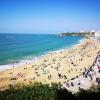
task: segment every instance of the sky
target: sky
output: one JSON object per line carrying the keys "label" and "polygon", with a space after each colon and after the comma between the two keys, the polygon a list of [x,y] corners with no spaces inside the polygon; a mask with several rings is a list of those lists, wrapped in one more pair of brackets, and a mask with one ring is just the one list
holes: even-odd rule
{"label": "sky", "polygon": [[100,30],[100,0],[0,0],[0,33],[53,33],[68,32],[72,32],[87,31],[96,30],[96,31]]}

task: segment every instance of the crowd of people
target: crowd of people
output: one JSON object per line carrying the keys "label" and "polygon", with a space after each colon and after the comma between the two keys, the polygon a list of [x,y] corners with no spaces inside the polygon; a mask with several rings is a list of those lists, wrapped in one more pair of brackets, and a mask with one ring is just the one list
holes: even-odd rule
{"label": "crowd of people", "polygon": [[94,86],[100,88],[100,50],[97,54],[97,55],[93,63],[89,68],[90,69],[87,69],[85,68],[84,72],[78,76],[74,79],[72,79],[72,81],[65,82],[62,86],[62,88],[65,88],[73,92],[76,92],[80,90],[81,89],[89,89],[92,85],[96,85]]}
{"label": "crowd of people", "polygon": [[[98,74],[97,73],[93,67],[97,65],[96,69],[97,68],[99,69],[98,72],[100,71],[100,56],[98,51],[100,50],[100,47],[96,46],[94,42],[95,41],[90,40],[86,40],[85,42],[77,46],[72,48],[72,49],[56,52],[50,53],[41,58],[40,58],[32,63],[28,62],[30,63],[27,62],[23,65],[22,66],[17,68],[13,67],[14,68],[3,72],[0,72],[0,88],[3,88],[8,85],[20,83],[27,84],[37,82],[41,82],[47,84],[49,84],[53,82],[58,83],[62,85],[62,87],[68,88],[70,90],[76,90],[84,87],[84,84],[84,83],[89,84],[90,84],[91,81],[95,81],[94,80],[94,76]],[[99,81],[99,79],[95,79],[98,83]],[[97,64],[97,60],[98,60],[98,64]],[[97,55],[98,55],[97,58],[96,55]],[[85,86],[85,87],[89,87],[87,86]],[[98,78],[100,77],[95,77]],[[94,60],[95,58],[95,61]]]}

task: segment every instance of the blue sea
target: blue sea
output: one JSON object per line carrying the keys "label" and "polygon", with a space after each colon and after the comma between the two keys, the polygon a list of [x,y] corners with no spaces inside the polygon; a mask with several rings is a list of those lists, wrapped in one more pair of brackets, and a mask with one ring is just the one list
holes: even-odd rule
{"label": "blue sea", "polygon": [[63,37],[59,37],[55,34],[6,34],[2,33],[1,35],[0,33],[0,66],[3,65],[11,64],[20,62],[20,61],[33,58],[47,53],[50,52],[62,49],[65,49],[77,44],[84,38],[82,37],[78,37],[80,36],[75,37],[73,36]]}

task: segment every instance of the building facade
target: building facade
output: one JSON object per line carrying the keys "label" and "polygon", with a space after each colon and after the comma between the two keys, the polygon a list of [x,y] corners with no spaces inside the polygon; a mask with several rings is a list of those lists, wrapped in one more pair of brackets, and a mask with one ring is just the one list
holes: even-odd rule
{"label": "building facade", "polygon": [[95,39],[97,39],[100,43],[100,31],[96,31],[94,37],[95,35]]}
{"label": "building facade", "polygon": [[98,37],[99,36],[100,38],[100,31],[96,31],[98,32],[95,32],[95,36]]}

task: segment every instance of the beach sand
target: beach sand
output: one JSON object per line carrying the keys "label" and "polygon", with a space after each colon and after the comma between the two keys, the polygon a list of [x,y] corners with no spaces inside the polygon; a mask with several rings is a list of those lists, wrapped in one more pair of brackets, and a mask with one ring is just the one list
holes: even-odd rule
{"label": "beach sand", "polygon": [[49,84],[53,82],[54,82],[62,84],[65,82],[72,80],[74,78],[75,78],[80,75],[93,64],[93,62],[95,59],[97,55],[97,53],[100,49],[100,47],[99,43],[98,43],[92,39],[85,39],[82,43],[76,46],[75,46],[68,50],[64,50],[62,51],[49,53],[33,62],[34,63],[27,63],[23,65],[16,68],[14,68],[4,71],[0,72],[0,88],[3,89],[7,88],[8,85],[15,85],[20,83],[21,84],[30,84],[36,82],[40,82],[44,84]]}

